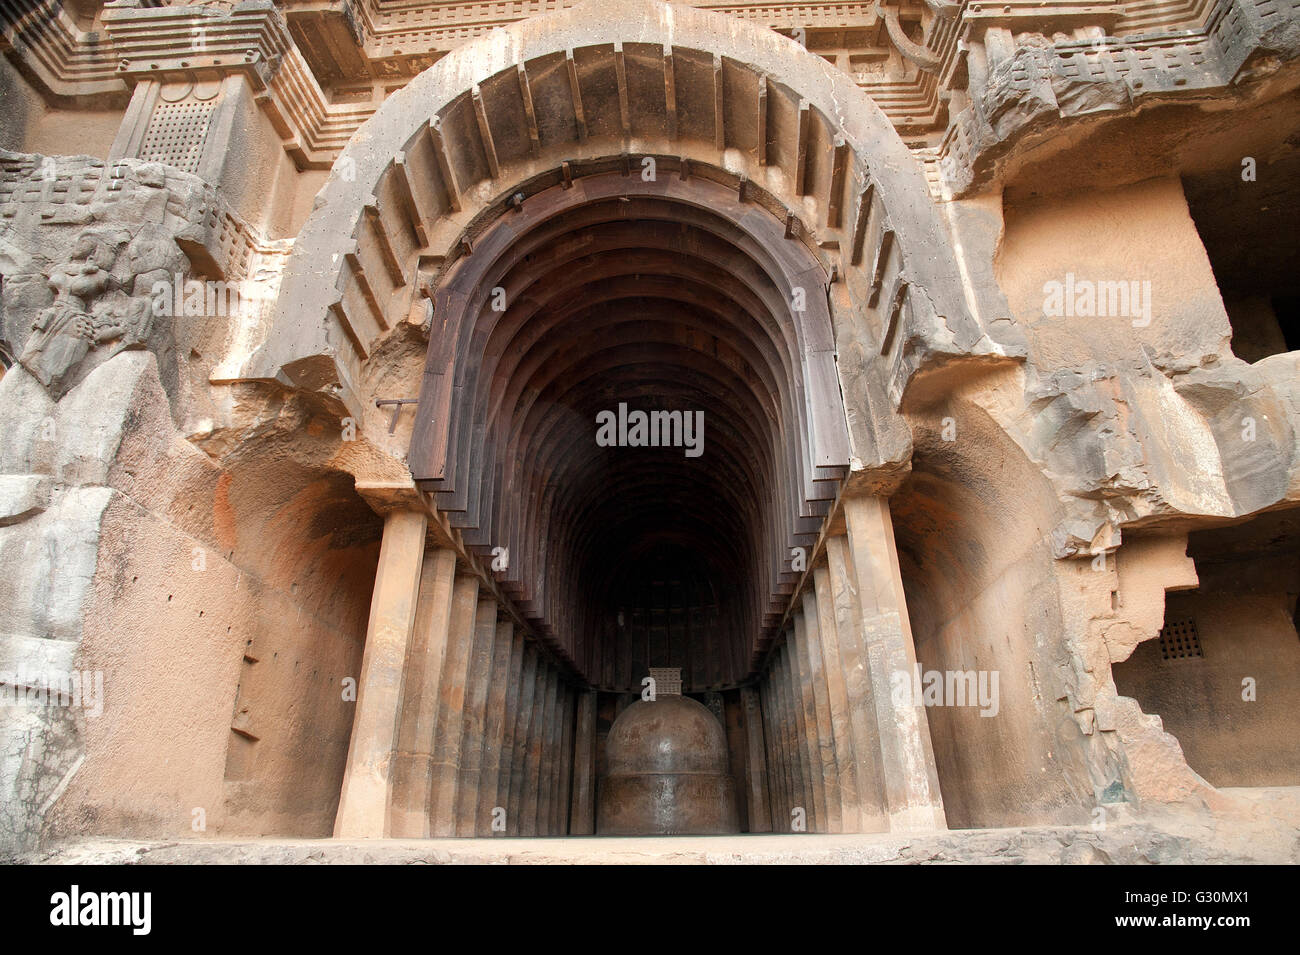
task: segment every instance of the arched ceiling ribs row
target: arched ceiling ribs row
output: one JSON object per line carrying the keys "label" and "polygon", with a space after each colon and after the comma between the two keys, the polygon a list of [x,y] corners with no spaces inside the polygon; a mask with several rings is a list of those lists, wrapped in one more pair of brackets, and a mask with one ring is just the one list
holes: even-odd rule
{"label": "arched ceiling ribs row", "polygon": [[[580,670],[602,656],[586,643],[599,639],[628,574],[653,573],[627,551],[664,534],[691,550],[716,578],[686,585],[686,593],[719,593],[714,606],[680,610],[717,619],[719,646],[703,651],[711,676],[734,685],[758,657],[794,578],[788,567],[790,547],[812,541],[847,465],[847,437],[834,366],[825,268],[787,235],[786,224],[714,181],[677,179],[663,184],[612,174],[534,193],[483,230],[443,276],[434,293],[434,326],[410,460],[412,473],[478,553],[504,548],[511,558],[499,581],[543,637]],[[687,457],[682,449],[607,449],[596,446],[596,415],[624,403],[632,410],[704,411],[704,456]]]}
{"label": "arched ceiling ribs row", "polygon": [[[521,234],[539,220],[551,218],[545,198],[537,196],[523,213],[505,217],[500,230],[493,230],[474,251],[474,266],[457,270],[436,292],[435,337],[431,344],[426,376],[442,378],[432,384],[450,390],[455,382],[445,377],[445,370],[471,353],[473,341],[453,333],[446,316],[460,317],[489,310],[495,289],[504,288],[501,277],[536,248],[555,241],[555,230],[539,233],[531,243],[519,242]],[[767,298],[768,312],[789,311],[797,287],[809,317],[783,332],[786,336],[811,333],[816,337],[800,342],[788,342],[791,351],[802,348],[802,360],[813,354],[829,354],[833,348],[828,309],[824,296],[825,275],[819,275],[816,262],[799,262],[777,223],[718,188],[711,191],[716,202],[730,204],[745,223],[759,228],[761,240],[751,235],[741,253],[768,259],[764,272],[769,280],[783,278],[780,302]],[[585,220],[609,213],[613,205],[597,201],[603,197],[619,202],[620,188],[629,193],[662,194],[655,184],[614,176],[602,177],[604,195],[594,186],[569,190],[548,190],[550,202],[566,201],[569,206],[595,199],[590,212],[574,221],[573,230],[580,229]],[[847,438],[833,444],[842,434],[842,428],[822,436],[821,458],[843,460]],[[669,185],[665,192],[677,201],[686,188]],[[445,453],[445,446],[435,445],[430,452],[436,456]],[[439,471],[419,476],[445,478]],[[438,469],[445,463],[435,458],[431,465]],[[564,254],[562,250],[549,253],[557,258]],[[742,277],[754,283],[753,274]],[[491,269],[477,265],[491,262]]]}
{"label": "arched ceiling ribs row", "polygon": [[276,379],[289,387],[316,391],[329,406],[362,419],[374,416],[364,367],[380,341],[410,312],[413,299],[439,267],[479,244],[521,192],[530,205],[536,194],[561,181],[578,188],[593,174],[618,168],[637,180],[646,162],[656,163],[659,182],[713,179],[783,220],[787,233],[838,273],[837,322],[863,344],[902,343],[870,363],[867,387],[853,389],[854,456],[872,466],[877,441],[863,421],[881,428],[919,362],[945,362],[954,354],[996,351],[968,309],[950,243],[916,164],[884,115],[848,78],[815,55],[769,31],[687,7],[648,3],[622,10],[617,24],[567,10],[512,25],[454,51],[386,101],[347,147],[294,247],[266,342],[244,368],[244,377]]}
{"label": "arched ceiling ribs row", "polygon": [[[788,575],[773,571],[775,543],[817,523],[822,491],[849,454],[826,439],[826,427],[843,439],[844,403],[864,487],[882,467],[892,473],[908,432],[896,410],[915,375],[971,355],[1011,355],[990,331],[999,303],[969,300],[950,240],[917,165],[885,116],[841,71],[772,31],[681,5],[633,3],[608,20],[566,10],[510,25],[452,52],[386,101],[349,143],[294,244],[265,341],[238,376],[313,393],[324,408],[355,418],[368,439],[394,453],[414,418],[413,448],[428,440],[429,416],[403,414],[397,437],[384,444],[389,414],[374,407],[376,381],[371,356],[414,310],[419,294],[457,275],[467,259],[500,255],[515,239],[506,232],[559,185],[591,202],[610,171],[625,175],[603,198],[636,204],[635,186],[649,159],[666,194],[687,205],[705,182],[719,184],[718,203],[778,222],[778,239],[720,235],[773,275],[765,251],[803,256],[833,282],[835,330],[864,360],[840,396],[827,319],[826,348],[809,350],[783,332],[750,343],[766,364],[733,353],[722,363],[750,362],[744,391],[767,389],[769,397],[748,407],[753,420],[776,436],[757,449],[771,465],[752,486],[787,503],[778,511],[765,502],[745,528],[759,555],[754,606],[773,606],[790,587]],[[498,371],[453,395],[454,379],[435,372],[423,384],[447,422],[453,400],[477,407],[465,431],[439,450],[438,473],[416,470],[444,486],[461,526],[450,538],[486,544],[513,521],[529,541],[557,526],[540,508],[570,501],[503,466],[506,459],[544,462],[551,475],[562,473],[529,421],[552,420],[539,409],[521,417],[503,383],[525,366],[498,362]],[[700,297],[696,320],[735,327],[781,314],[758,294],[749,301],[710,275],[663,266],[650,296],[631,295],[638,273],[610,275],[571,287],[571,297],[598,295],[605,308],[633,302],[666,323],[683,303],[661,293],[663,283],[713,284],[737,306]],[[592,314],[551,296],[538,311],[566,311],[557,322],[589,321]],[[554,562],[544,548],[523,587],[553,579]],[[507,354],[517,336],[501,327],[482,353]],[[461,455],[477,448],[476,480],[462,485]],[[520,419],[516,439],[493,435],[498,422]],[[596,613],[589,603],[558,608],[555,617]],[[691,234],[701,242],[719,226],[697,220]],[[444,308],[430,329],[433,340],[443,336]],[[606,269],[603,264],[570,259],[570,268]],[[773,389],[762,376],[768,367],[785,386]],[[677,378],[659,377],[657,388],[683,387]],[[702,214],[718,211],[712,198],[696,205]],[[818,409],[834,408],[837,421],[822,421]],[[734,466],[747,476],[758,466],[747,460]],[[576,638],[557,628],[554,646]],[[537,286],[519,277],[524,298]],[[479,408],[481,385],[492,400]],[[546,434],[568,433],[554,422]]]}

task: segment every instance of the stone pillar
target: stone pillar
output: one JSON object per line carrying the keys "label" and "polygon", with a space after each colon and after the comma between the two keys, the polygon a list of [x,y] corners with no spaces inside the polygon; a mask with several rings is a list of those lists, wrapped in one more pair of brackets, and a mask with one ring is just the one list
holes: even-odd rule
{"label": "stone pillar", "polygon": [[797,708],[800,738],[801,764],[805,767],[806,779],[805,787],[812,804],[809,809],[808,832],[827,832],[825,788],[820,757],[819,731],[817,725],[812,681],[807,662],[806,633],[803,613],[797,610],[793,616],[793,630],[788,636],[789,649]]}
{"label": "stone pillar", "polygon": [[555,710],[553,716],[551,732],[552,759],[551,780],[551,795],[549,813],[549,831],[551,835],[562,835],[561,824],[562,818],[567,817],[567,806],[561,806],[561,797],[565,763],[564,745],[566,718],[566,704],[568,697],[568,687],[558,676],[555,693]]}
{"label": "stone pillar", "polygon": [[859,623],[861,615],[849,561],[847,539],[842,535],[829,538],[826,543],[829,598],[834,614],[833,626],[828,625],[825,646],[837,649],[848,719],[844,722],[852,741],[852,765],[854,770],[858,832],[889,831],[889,822],[884,793],[883,774],[876,709],[865,649],[862,643]]}
{"label": "stone pillar", "polygon": [[772,724],[778,747],[782,784],[781,816],[774,821],[774,831],[788,834],[791,830],[791,812],[799,802],[794,759],[790,748],[789,721],[791,717],[784,688],[784,676],[780,652],[773,655],[771,690],[773,697]]}
{"label": "stone pillar", "polygon": [[569,833],[576,835],[590,835],[595,833],[595,690],[587,690],[577,698],[577,714],[573,737],[573,807],[569,817]]}
{"label": "stone pillar", "polygon": [[[834,761],[837,771],[836,785],[840,803],[841,832],[869,831],[864,827],[864,817],[859,801],[858,766],[859,757],[855,752],[853,727],[847,693],[836,621],[834,597],[829,569],[824,563],[813,570],[814,588],[811,594],[804,594],[805,618],[810,619],[814,614],[809,609],[810,601],[814,604],[826,685],[827,708],[833,728]],[[864,767],[869,768],[877,763],[869,753],[862,753],[861,758]]]}
{"label": "stone pillar", "polygon": [[537,835],[537,817],[541,768],[543,731],[542,722],[545,711],[549,665],[539,656],[533,682],[532,707],[526,736],[524,774],[520,810],[522,814],[520,834],[526,836]]}
{"label": "stone pillar", "polygon": [[558,762],[559,780],[556,803],[556,835],[569,835],[569,824],[573,770],[573,756],[575,725],[575,691],[566,685],[562,689],[560,717],[560,752]]}
{"label": "stone pillar", "polygon": [[518,708],[513,747],[509,798],[506,804],[507,814],[507,832],[512,835],[523,835],[523,826],[528,756],[538,664],[537,652],[531,644],[525,642],[522,667],[520,673]]}
{"label": "stone pillar", "polygon": [[947,828],[925,709],[920,699],[895,704],[890,680],[897,672],[911,679],[916,661],[887,499],[879,497],[846,498],[844,506],[853,571],[860,605],[862,634],[868,657],[868,669],[876,710],[890,830],[919,831]]}
{"label": "stone pillar", "polygon": [[503,754],[506,747],[506,725],[510,711],[508,696],[510,684],[514,683],[510,669],[514,644],[514,626],[509,619],[504,618],[497,621],[485,707],[484,742],[481,760],[481,776],[476,814],[475,835],[491,836],[492,812],[500,804],[498,800]]}
{"label": "stone pillar", "polygon": [[428,516],[423,511],[396,508],[386,515],[359,682],[355,716],[335,826],[336,838],[378,838],[390,834],[388,817],[393,753],[397,742],[399,715],[402,699],[403,673],[414,624]]}
{"label": "stone pillar", "polygon": [[538,760],[536,822],[535,834],[540,835],[550,835],[551,812],[553,804],[553,772],[555,757],[553,730],[556,720],[556,702],[558,683],[556,671],[548,666],[542,689],[543,694],[538,742],[539,751]]}
{"label": "stone pillar", "polygon": [[429,834],[429,798],[432,773],[432,754],[438,708],[440,680],[450,620],[452,584],[455,576],[456,554],[452,549],[440,548],[429,551],[424,557],[414,631],[407,655],[397,751],[394,756],[394,775],[390,833],[397,838],[426,838]]}
{"label": "stone pillar", "polygon": [[[791,789],[792,799],[791,809],[802,809],[805,823],[811,828],[813,817],[813,806],[806,787],[807,776],[806,757],[801,745],[800,719],[801,709],[797,706],[789,650],[788,638],[779,649],[779,686],[784,714],[783,725],[787,755],[792,777]],[[786,831],[792,831],[793,817],[786,819]]]}
{"label": "stone pillar", "polygon": [[458,787],[465,697],[471,658],[479,589],[479,579],[471,574],[458,575],[453,586],[451,621],[439,696],[439,714],[434,748],[430,832],[431,836],[454,836],[456,832],[456,792]]}
{"label": "stone pillar", "polygon": [[497,625],[497,602],[492,596],[480,596],[476,610],[473,640],[465,693],[455,815],[457,836],[475,836],[478,823],[477,815],[482,768],[487,697]]}
{"label": "stone pillar", "polygon": [[524,639],[520,633],[512,633],[506,693],[506,704],[499,776],[493,809],[500,807],[506,811],[507,829],[493,831],[495,836],[498,832],[505,834],[509,832],[509,827],[514,758],[517,747],[517,728],[519,719],[522,679],[524,664]]}
{"label": "stone pillar", "polygon": [[775,681],[773,667],[769,668],[760,686],[760,702],[769,756],[768,765],[769,789],[769,804],[771,816],[771,831],[779,833],[788,831],[783,819],[785,812],[785,775],[782,763],[782,749],[779,735],[776,730],[778,717],[774,686]]}
{"label": "stone pillar", "polygon": [[594,835],[595,728],[597,693],[590,690],[579,693],[575,721],[572,796],[569,833],[575,835]]}
{"label": "stone pillar", "polygon": [[826,813],[824,817],[825,831],[835,833],[844,832],[839,777],[834,736],[834,725],[831,719],[821,635],[821,625],[815,592],[810,587],[802,596],[802,620],[804,629],[807,670],[812,688],[812,699],[818,746],[815,752],[815,760],[820,766],[819,778],[821,782]]}
{"label": "stone pillar", "polygon": [[761,703],[758,692],[753,687],[742,687],[740,691],[746,738],[747,795],[749,832],[771,832],[771,806],[768,798],[767,775],[767,762],[764,749]]}

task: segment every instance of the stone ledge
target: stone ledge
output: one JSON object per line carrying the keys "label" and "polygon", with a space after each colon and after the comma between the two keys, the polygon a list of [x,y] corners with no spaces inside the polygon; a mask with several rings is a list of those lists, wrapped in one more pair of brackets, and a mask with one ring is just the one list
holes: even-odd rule
{"label": "stone ledge", "polygon": [[589,837],[510,839],[366,840],[262,839],[170,842],[99,839],[73,840],[0,862],[84,865],[111,864],[712,864],[1294,864],[1300,861],[1300,787],[1253,790],[1225,790],[1236,797],[1237,810],[1226,814],[1176,813],[1116,819],[1129,814],[1121,807],[1107,808],[1112,822],[1100,833],[1086,825],[856,835],[761,835],[637,838]]}

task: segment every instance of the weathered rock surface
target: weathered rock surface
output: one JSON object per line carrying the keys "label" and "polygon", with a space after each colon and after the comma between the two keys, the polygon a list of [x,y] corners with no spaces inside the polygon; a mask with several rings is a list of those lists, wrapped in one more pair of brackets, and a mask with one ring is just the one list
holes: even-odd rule
{"label": "weathered rock surface", "polygon": [[1036,827],[956,831],[915,835],[793,835],[501,840],[263,840],[208,842],[147,842],[105,839],[72,841],[4,861],[61,865],[231,865],[254,864],[306,865],[545,864],[703,864],[707,865],[800,864],[866,865],[931,864],[1088,864],[1093,865],[1300,864],[1300,790],[1257,791],[1239,815],[1167,815],[1140,821],[1113,811],[1112,820],[1101,831],[1088,827]]}

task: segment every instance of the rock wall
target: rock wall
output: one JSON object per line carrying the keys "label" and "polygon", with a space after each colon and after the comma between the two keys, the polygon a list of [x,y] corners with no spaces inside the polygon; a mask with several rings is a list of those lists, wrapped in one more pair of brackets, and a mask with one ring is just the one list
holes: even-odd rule
{"label": "rock wall", "polygon": [[924,672],[974,674],[976,690],[988,689],[983,701],[946,699],[929,709],[930,729],[948,823],[953,828],[1028,825],[1053,820],[1082,821],[1093,798],[1087,748],[1068,704],[1068,687],[1061,674],[1070,667],[1048,531],[1060,513],[1049,483],[971,397],[969,389],[912,421],[916,443],[912,473],[891,503],[918,660]]}
{"label": "rock wall", "polygon": [[4,155],[11,190],[0,227],[0,270],[4,283],[4,337],[18,362],[0,381],[6,425],[0,432],[0,668],[9,692],[31,697],[54,679],[88,681],[76,699],[1,708],[0,806],[7,849],[64,832],[210,832],[327,834],[332,828],[355,699],[344,682],[357,676],[378,548],[379,520],[355,493],[349,467],[329,459],[338,452],[367,454],[340,440],[339,427],[272,387],[247,385],[210,396],[206,379],[220,347],[244,331],[226,315],[200,307],[190,315],[157,308],[157,282],[170,294],[211,270],[236,278],[244,262],[220,222],[237,222],[199,181],[158,165]]}
{"label": "rock wall", "polygon": [[[671,44],[629,52],[611,42],[585,52],[585,113],[577,64],[557,52],[595,36],[581,16],[565,19],[560,39],[538,20],[427,73],[372,126],[362,126],[392,89],[324,90],[277,8],[265,1],[208,11],[115,6],[105,21],[119,64],[75,33],[87,73],[52,78],[1,16],[0,114],[0,349],[12,364],[0,381],[0,673],[38,695],[48,674],[78,675],[75,704],[0,708],[0,850],[31,846],[43,835],[329,834],[353,717],[344,682],[358,676],[381,523],[354,490],[358,476],[392,488],[405,483],[410,410],[394,432],[374,398],[415,397],[432,322],[426,295],[445,262],[474,249],[464,230],[526,180],[639,147],[730,170],[726,185],[753,199],[760,176],[792,211],[785,225],[836,266],[827,293],[837,319],[835,359],[858,453],[852,480],[894,497],[892,515],[922,668],[999,673],[998,716],[945,706],[929,722],[950,826],[1077,822],[1117,804],[1223,806],[1215,787],[1293,784],[1297,669],[1293,554],[1204,561],[1197,534],[1300,502],[1300,352],[1283,353],[1260,300],[1224,297],[1188,200],[1187,169],[1212,193],[1220,166],[1238,176],[1239,144],[1283,170],[1295,152],[1296,17],[1237,0],[1177,36],[1149,36],[1117,10],[1055,34],[1044,12],[970,10],[960,45],[952,17],[926,17],[925,44],[895,40],[890,69],[920,90],[943,78],[923,128],[910,129],[896,99],[876,110],[833,65],[740,25],[716,35],[687,13],[628,3],[626,23],[659,22]],[[248,67],[195,83],[187,57],[143,56],[152,31],[202,16]],[[160,315],[152,303],[157,282],[260,283],[264,299],[248,312]],[[1164,622],[1185,616],[1202,624],[1206,663],[1172,680],[1155,638]],[[430,172],[404,207],[397,174],[368,192],[405,148]],[[429,88],[457,119],[450,148],[423,126]],[[338,321],[345,271],[351,311],[378,321],[360,348]],[[146,149],[143,140],[190,107],[207,118]],[[308,249],[290,273],[294,294],[279,296],[279,277],[294,246]],[[517,70],[520,49],[535,61],[538,103]],[[430,65],[392,58],[399,86]],[[1240,699],[1240,678],[1256,675],[1259,699]],[[665,132],[630,142],[647,117]],[[414,267],[389,262],[397,236]]]}
{"label": "rock wall", "polygon": [[1300,749],[1295,745],[1294,716],[1300,697],[1300,641],[1295,630],[1296,582],[1300,574],[1300,560],[1295,551],[1294,520],[1287,511],[1271,512],[1246,523],[1192,534],[1189,549],[1196,557],[1198,586],[1168,595],[1162,621],[1172,633],[1140,644],[1126,660],[1114,666],[1117,690],[1137,700],[1145,711],[1160,714],[1165,730],[1177,737],[1190,767],[1214,787],[1300,785]]}

